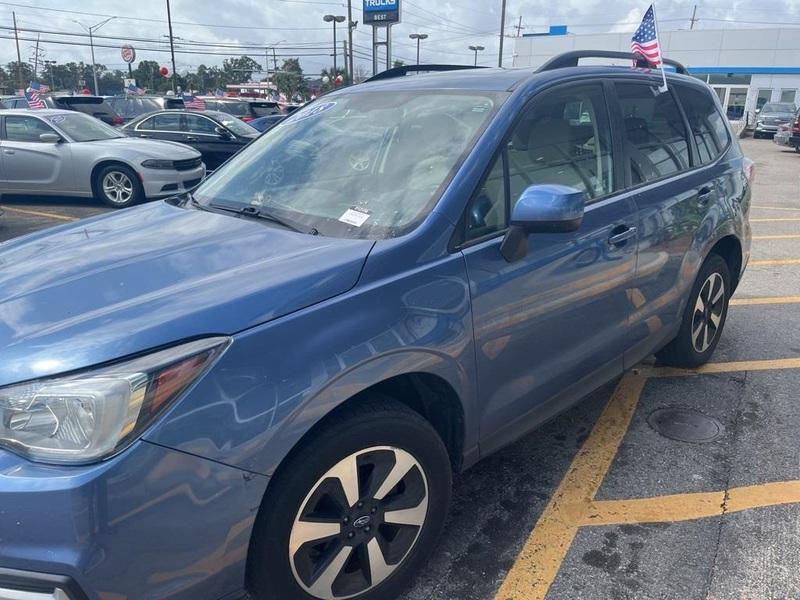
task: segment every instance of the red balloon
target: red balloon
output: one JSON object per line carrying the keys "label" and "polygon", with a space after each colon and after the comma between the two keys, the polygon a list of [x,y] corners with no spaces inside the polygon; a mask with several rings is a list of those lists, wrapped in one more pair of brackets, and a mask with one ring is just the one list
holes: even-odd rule
{"label": "red balloon", "polygon": [[162,76],[165,77],[169,74],[169,70],[167,67],[163,66],[162,66],[159,71]]}

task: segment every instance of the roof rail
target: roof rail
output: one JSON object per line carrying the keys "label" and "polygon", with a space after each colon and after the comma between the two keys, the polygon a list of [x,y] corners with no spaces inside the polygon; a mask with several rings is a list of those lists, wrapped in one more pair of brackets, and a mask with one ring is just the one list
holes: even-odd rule
{"label": "roof rail", "polygon": [[369,82],[405,76],[410,73],[421,72],[440,72],[473,69],[477,69],[486,68],[481,66],[463,65],[431,64],[422,64],[420,65],[405,65],[389,69],[379,73],[365,80],[365,82]]}
{"label": "roof rail", "polygon": [[[577,50],[560,54],[554,57],[542,65],[536,72],[548,71],[561,68],[578,66],[579,59],[584,58],[606,58],[628,60],[635,62],[636,68],[653,68],[653,65],[648,62],[645,58],[638,54],[614,51],[596,50]],[[678,73],[686,75],[689,73],[684,65],[674,60],[668,59],[661,57],[664,64],[674,67]]]}

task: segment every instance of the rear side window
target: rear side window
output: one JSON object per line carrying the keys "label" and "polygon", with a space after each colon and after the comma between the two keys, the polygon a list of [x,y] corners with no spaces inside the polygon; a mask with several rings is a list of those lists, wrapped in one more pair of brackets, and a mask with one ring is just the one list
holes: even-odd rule
{"label": "rear side window", "polygon": [[676,86],[677,93],[688,119],[692,134],[698,150],[698,165],[706,164],[716,160],[726,148],[730,141],[729,134],[725,119],[721,114],[711,94],[698,89],[680,86]]}
{"label": "rear side window", "polygon": [[616,86],[623,117],[626,147],[630,160],[632,179],[634,185],[655,180],[681,172],[690,166],[687,135],[683,119],[671,92],[660,93],[657,87],[645,84],[620,83]]}

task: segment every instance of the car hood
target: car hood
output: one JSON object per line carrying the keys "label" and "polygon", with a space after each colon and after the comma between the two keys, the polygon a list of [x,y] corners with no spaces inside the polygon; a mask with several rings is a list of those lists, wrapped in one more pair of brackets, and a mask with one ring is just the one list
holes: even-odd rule
{"label": "car hood", "polygon": [[0,385],[66,372],[199,336],[235,333],[349,291],[356,283],[373,242],[368,240],[344,240],[295,233],[262,221],[177,207],[162,201],[37,233],[0,245]]}
{"label": "car hood", "polygon": [[133,152],[144,157],[163,158],[171,158],[175,160],[188,159],[197,157],[201,154],[189,146],[180,143],[162,140],[151,140],[133,137],[123,137],[104,140],[99,140],[82,143],[91,144],[94,148],[111,152]]}

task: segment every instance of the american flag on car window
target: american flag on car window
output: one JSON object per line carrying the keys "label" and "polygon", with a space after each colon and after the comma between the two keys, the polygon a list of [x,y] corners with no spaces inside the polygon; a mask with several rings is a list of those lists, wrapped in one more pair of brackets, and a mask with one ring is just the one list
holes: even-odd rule
{"label": "american flag on car window", "polygon": [[206,110],[206,104],[204,100],[195,96],[188,94],[184,94],[183,97],[184,104],[187,109],[202,110]]}
{"label": "american flag on car window", "polygon": [[652,4],[645,14],[641,23],[631,40],[631,49],[633,53],[643,56],[653,66],[660,66],[661,62],[661,51],[658,39],[655,17],[654,7]]}
{"label": "american flag on car window", "polygon": [[46,93],[50,91],[49,86],[40,83],[35,81],[31,81],[29,85],[29,89],[36,91],[40,93]]}
{"label": "american flag on car window", "polygon": [[32,89],[28,89],[25,93],[25,97],[28,103],[28,109],[45,109],[46,107],[45,103],[37,91]]}

